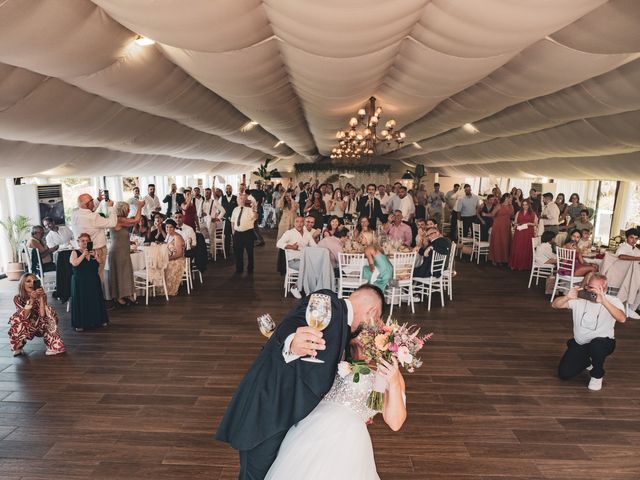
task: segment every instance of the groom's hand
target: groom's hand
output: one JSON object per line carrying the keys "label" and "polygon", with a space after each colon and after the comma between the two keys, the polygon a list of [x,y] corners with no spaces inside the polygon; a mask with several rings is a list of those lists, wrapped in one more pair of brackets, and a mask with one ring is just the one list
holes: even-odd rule
{"label": "groom's hand", "polygon": [[307,355],[316,356],[318,350],[325,350],[325,340],[321,337],[323,336],[322,332],[310,327],[306,326],[297,328],[296,332],[290,346],[290,352],[301,357]]}

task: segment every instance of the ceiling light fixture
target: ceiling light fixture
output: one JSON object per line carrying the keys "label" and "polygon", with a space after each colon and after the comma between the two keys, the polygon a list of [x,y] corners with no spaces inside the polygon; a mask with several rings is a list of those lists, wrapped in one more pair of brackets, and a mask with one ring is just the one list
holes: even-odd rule
{"label": "ceiling light fixture", "polygon": [[385,142],[388,148],[393,144],[397,149],[404,143],[406,136],[405,132],[394,131],[397,122],[392,118],[384,124],[384,128],[378,134],[377,130],[382,112],[382,107],[376,105],[376,97],[370,97],[368,107],[359,109],[356,115],[349,120],[349,129],[337,131],[336,136],[339,145],[332,149],[330,157],[334,159],[359,159],[363,157],[369,158],[378,152],[379,144]]}
{"label": "ceiling light fixture", "polygon": [[477,133],[480,131],[471,123],[467,123],[463,125],[462,128],[465,132],[473,134]]}
{"label": "ceiling light fixture", "polygon": [[274,146],[273,148],[278,148],[279,146],[284,144],[285,142],[281,140],[279,140]]}
{"label": "ceiling light fixture", "polygon": [[416,142],[412,142],[412,145],[417,149],[423,149],[423,148],[420,144]]}
{"label": "ceiling light fixture", "polygon": [[250,121],[246,123],[240,128],[241,133],[242,132],[247,132],[254,128],[255,126],[259,125],[259,123],[254,121]]}
{"label": "ceiling light fixture", "polygon": [[155,41],[149,38],[139,35],[138,34],[134,42],[138,45],[143,46],[147,46],[155,44]]}

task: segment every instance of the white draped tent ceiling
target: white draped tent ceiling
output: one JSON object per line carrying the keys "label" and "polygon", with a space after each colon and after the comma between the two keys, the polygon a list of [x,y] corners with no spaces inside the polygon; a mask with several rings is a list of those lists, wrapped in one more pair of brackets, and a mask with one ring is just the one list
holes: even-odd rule
{"label": "white draped tent ceiling", "polygon": [[[275,165],[284,171],[296,162],[319,161],[335,144],[335,132],[374,94],[383,108],[383,122],[392,116],[408,136],[405,148],[384,152],[374,161],[409,166],[421,163],[443,174],[485,176],[640,179],[640,0],[93,0],[7,0],[0,2],[0,176],[112,174],[233,173],[249,171],[269,155],[277,158]],[[143,47],[133,42],[138,34],[154,40],[157,44]],[[471,134],[461,126],[472,122],[479,132]],[[250,121],[259,123],[248,131],[240,131]]]}

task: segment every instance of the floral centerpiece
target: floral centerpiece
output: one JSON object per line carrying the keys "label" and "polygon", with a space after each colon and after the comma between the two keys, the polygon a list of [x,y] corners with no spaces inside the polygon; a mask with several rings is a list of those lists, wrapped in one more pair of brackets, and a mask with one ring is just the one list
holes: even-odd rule
{"label": "floral centerpiece", "polygon": [[[358,383],[360,375],[371,373],[371,369],[368,365],[384,360],[391,363],[394,358],[398,361],[399,366],[412,373],[424,363],[417,355],[427,341],[431,339],[434,333],[420,335],[420,328],[415,325],[400,324],[395,320],[390,320],[382,328],[376,327],[365,327],[359,335],[358,339],[364,359],[359,361],[343,362],[339,365],[338,372],[340,376],[344,377],[350,374],[354,374],[354,382]],[[367,401],[367,406],[373,410],[382,411],[384,407],[384,393],[386,385],[378,380],[378,376],[374,382],[374,388]]]}

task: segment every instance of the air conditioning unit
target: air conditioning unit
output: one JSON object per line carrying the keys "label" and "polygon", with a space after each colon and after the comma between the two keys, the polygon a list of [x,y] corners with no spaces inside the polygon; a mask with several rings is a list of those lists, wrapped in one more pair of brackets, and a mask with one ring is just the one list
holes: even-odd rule
{"label": "air conditioning unit", "polygon": [[55,184],[53,185],[37,185],[37,192],[40,217],[40,222],[42,225],[42,219],[46,217],[51,217],[57,225],[61,225],[65,224],[65,215],[61,184]]}
{"label": "air conditioning unit", "polygon": [[52,217],[56,224],[65,224],[64,211],[64,205],[62,195],[62,184],[46,185],[40,185],[28,184],[26,185],[17,185],[13,186],[14,192],[16,214],[28,217],[32,225],[41,224],[44,217]]}

